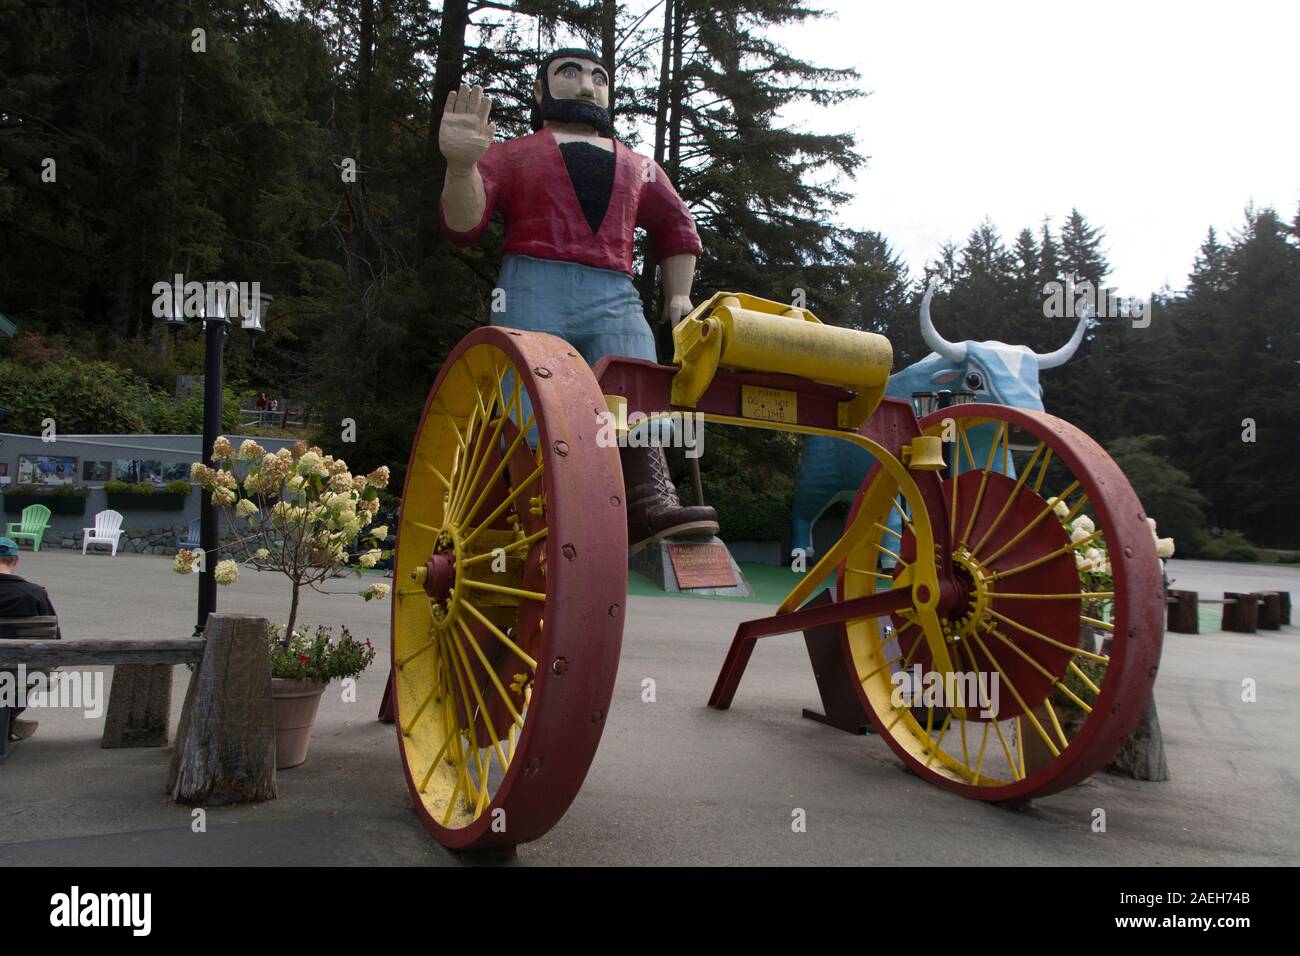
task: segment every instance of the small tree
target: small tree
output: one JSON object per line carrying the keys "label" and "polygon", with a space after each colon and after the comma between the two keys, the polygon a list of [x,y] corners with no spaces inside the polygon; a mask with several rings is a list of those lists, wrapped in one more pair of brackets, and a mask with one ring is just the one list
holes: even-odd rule
{"label": "small tree", "polygon": [[[214,504],[221,508],[234,535],[231,545],[255,568],[280,572],[291,580],[291,601],[282,643],[292,641],[303,587],[321,591],[320,582],[351,569],[358,577],[386,554],[375,545],[387,538],[386,525],[367,529],[378,510],[378,491],[387,486],[390,471],[384,465],[367,475],[352,475],[346,463],[301,442],[272,454],[251,440],[244,440],[237,453],[224,436],[214,443],[212,459],[220,464],[216,469],[198,462],[192,466],[191,479],[212,494]],[[214,571],[218,585],[232,585],[238,577],[238,564],[232,560],[220,561]],[[173,565],[177,573],[192,573],[200,552],[181,549]],[[359,592],[366,600],[385,597],[390,592],[387,584],[376,583]],[[247,462],[242,479],[235,474],[236,462]],[[356,563],[350,563],[349,548],[356,542]]]}

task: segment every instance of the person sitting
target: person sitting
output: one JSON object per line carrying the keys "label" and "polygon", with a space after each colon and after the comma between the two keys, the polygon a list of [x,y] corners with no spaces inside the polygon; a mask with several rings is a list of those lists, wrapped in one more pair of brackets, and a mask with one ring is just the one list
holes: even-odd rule
{"label": "person sitting", "polygon": [[[16,572],[20,559],[19,547],[14,541],[6,537],[0,537],[0,619],[26,618],[57,615],[44,587],[19,576]],[[37,722],[17,719],[23,708],[13,708],[11,712],[10,739],[18,740],[30,737],[37,729]],[[0,625],[0,639],[16,637],[16,627],[13,625]]]}

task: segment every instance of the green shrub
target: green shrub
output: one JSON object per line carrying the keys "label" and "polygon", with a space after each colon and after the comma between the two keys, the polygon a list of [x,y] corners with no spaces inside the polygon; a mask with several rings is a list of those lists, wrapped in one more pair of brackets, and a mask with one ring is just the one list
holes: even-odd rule
{"label": "green shrub", "polygon": [[[25,434],[41,434],[45,418],[54,418],[60,433],[75,434],[149,433],[154,434],[194,434],[203,432],[203,402],[201,393],[177,400],[169,392],[151,387],[124,368],[102,361],[85,361],[61,354],[48,363],[35,366],[18,361],[0,361],[0,405],[9,411],[4,424],[7,431]],[[240,394],[236,389],[223,388],[222,430],[231,431],[238,426]]]}
{"label": "green shrub", "polygon": [[114,494],[149,495],[154,494],[155,486],[149,482],[133,483],[117,480],[105,482],[104,488],[106,492]]}
{"label": "green shrub", "polygon": [[1195,556],[1204,560],[1248,562],[1259,562],[1261,558],[1259,551],[1249,542],[1241,532],[1234,530],[1224,530],[1217,538],[1203,534],[1194,538]]}
{"label": "green shrub", "polygon": [[189,481],[184,479],[178,479],[163,486],[161,490],[165,493],[188,496],[192,491],[192,487]]}
{"label": "green shrub", "polygon": [[91,490],[85,487],[72,485],[24,484],[15,484],[4,489],[4,493],[15,495],[57,496],[62,497],[87,497]]}

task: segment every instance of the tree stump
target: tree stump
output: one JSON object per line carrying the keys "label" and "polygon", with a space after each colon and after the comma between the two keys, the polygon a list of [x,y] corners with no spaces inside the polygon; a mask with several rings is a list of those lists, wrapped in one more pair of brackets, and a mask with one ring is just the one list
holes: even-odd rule
{"label": "tree stump", "polygon": [[1109,764],[1104,768],[1105,772],[1138,780],[1153,781],[1164,781],[1169,779],[1169,772],[1163,747],[1163,741],[1153,694],[1145,708],[1138,725]]}
{"label": "tree stump", "polygon": [[1260,600],[1258,615],[1258,628],[1266,630],[1279,630],[1283,621],[1283,609],[1280,592],[1261,592],[1255,596]]}
{"label": "tree stump", "polygon": [[168,743],[173,674],[173,664],[121,664],[114,668],[101,746],[105,748],[144,747],[164,747]]}
{"label": "tree stump", "polygon": [[269,624],[265,618],[241,615],[212,614],[205,627],[206,649],[186,695],[167,785],[168,792],[177,803],[208,806],[268,800],[276,797],[276,742],[267,633]]}
{"label": "tree stump", "polygon": [[1168,594],[1169,600],[1167,612],[1167,631],[1176,633],[1199,634],[1199,599],[1198,592],[1189,590],[1169,589]]}
{"label": "tree stump", "polygon": [[1221,630],[1242,633],[1255,633],[1258,621],[1258,599],[1254,594],[1224,592]]}

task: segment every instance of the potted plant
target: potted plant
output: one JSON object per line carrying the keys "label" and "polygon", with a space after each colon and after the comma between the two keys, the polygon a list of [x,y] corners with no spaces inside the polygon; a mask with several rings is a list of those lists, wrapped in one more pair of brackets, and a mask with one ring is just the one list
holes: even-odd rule
{"label": "potted plant", "polygon": [[113,480],[105,483],[104,487],[109,507],[120,510],[144,509],[165,510],[182,510],[191,491],[190,482],[183,480],[172,481],[160,489],[150,482],[133,483]]}
{"label": "potted plant", "polygon": [[4,511],[10,514],[19,514],[25,508],[33,504],[43,504],[50,508],[52,514],[67,515],[84,515],[87,498],[90,492],[89,488],[69,484],[59,485],[37,484],[16,484],[4,490]]}
{"label": "potted plant", "polygon": [[271,659],[272,687],[277,733],[277,769],[287,769],[305,762],[320,699],[331,680],[353,678],[360,675],[374,659],[375,651],[371,640],[357,641],[346,627],[341,627],[338,640],[333,640],[329,626],[301,627],[287,643],[279,627],[273,624],[268,634]]}
{"label": "potted plant", "polygon": [[[374,545],[387,537],[386,526],[369,527],[379,507],[378,492],[388,484],[389,472],[385,465],[366,475],[351,475],[346,462],[300,443],[271,455],[251,439],[243,442],[237,453],[223,436],[215,443],[212,457],[218,469],[197,462],[192,468],[192,481],[211,493],[214,504],[223,509],[232,538],[227,544],[242,560],[221,560],[214,569],[217,583],[226,587],[237,581],[240,563],[283,574],[290,582],[290,600],[286,624],[273,626],[268,639],[281,649],[272,654],[272,693],[275,704],[278,755],[296,762],[277,765],[287,767],[302,762],[319,699],[330,679],[359,675],[374,657],[370,643],[358,644],[344,628],[337,642],[332,641],[328,627],[297,628],[302,588],[328,593],[319,584],[349,570],[358,577],[388,554]],[[200,552],[181,549],[172,567],[181,574],[194,571]],[[367,600],[386,598],[390,586],[375,582],[358,593]],[[233,473],[236,460],[247,465],[242,480]],[[355,558],[348,550],[355,545]]]}

